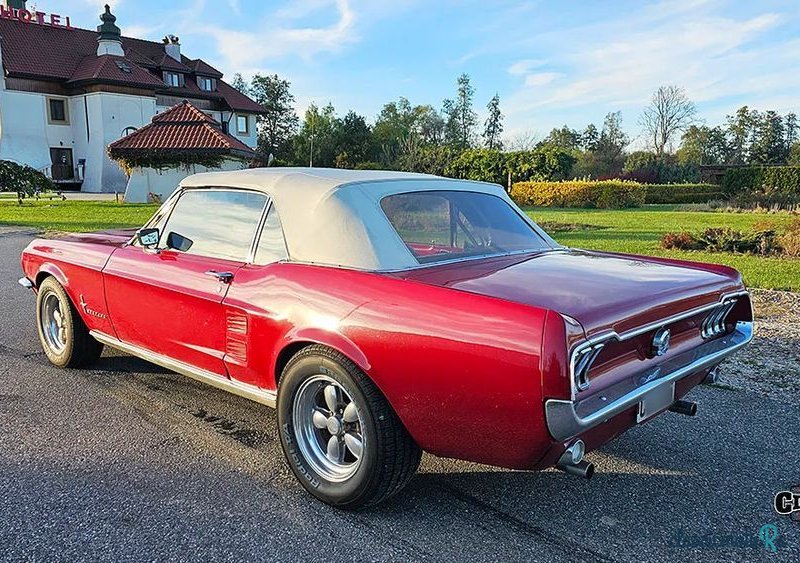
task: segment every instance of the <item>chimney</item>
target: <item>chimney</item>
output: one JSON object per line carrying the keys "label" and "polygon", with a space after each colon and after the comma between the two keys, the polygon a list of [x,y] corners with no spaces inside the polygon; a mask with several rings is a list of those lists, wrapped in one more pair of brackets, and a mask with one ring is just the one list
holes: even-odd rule
{"label": "chimney", "polygon": [[124,56],[124,51],[122,45],[120,28],[115,25],[116,17],[110,12],[110,6],[106,3],[105,12],[99,17],[103,23],[96,28],[99,33],[97,55],[107,55]]}
{"label": "chimney", "polygon": [[171,35],[167,35],[162,40],[164,44],[166,54],[178,62],[182,62],[181,52],[179,40],[178,36]]}

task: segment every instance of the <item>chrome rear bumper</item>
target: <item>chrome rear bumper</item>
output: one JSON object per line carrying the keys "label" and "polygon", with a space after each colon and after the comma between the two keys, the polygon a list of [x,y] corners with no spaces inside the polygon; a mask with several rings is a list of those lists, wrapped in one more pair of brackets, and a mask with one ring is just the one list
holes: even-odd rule
{"label": "chrome rear bumper", "polygon": [[598,425],[636,405],[649,393],[717,364],[750,342],[753,335],[753,327],[751,322],[739,322],[732,333],[711,341],[668,360],[633,377],[620,382],[585,399],[574,401],[550,399],[545,402],[545,413],[548,428],[553,438],[559,441],[566,441]]}
{"label": "chrome rear bumper", "polygon": [[27,289],[33,289],[34,285],[30,280],[25,277],[18,279],[18,283],[23,287]]}

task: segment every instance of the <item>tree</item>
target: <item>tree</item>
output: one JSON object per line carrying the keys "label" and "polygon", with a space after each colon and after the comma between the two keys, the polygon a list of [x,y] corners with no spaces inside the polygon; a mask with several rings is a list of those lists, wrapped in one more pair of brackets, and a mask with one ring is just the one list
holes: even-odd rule
{"label": "tree", "polygon": [[443,113],[445,117],[445,142],[456,149],[465,150],[473,146],[475,137],[475,128],[478,122],[477,115],[473,109],[472,102],[474,94],[474,89],[467,74],[462,74],[458,79],[458,85],[457,96],[455,100],[446,99],[443,103]]}
{"label": "tree", "polygon": [[754,125],[758,119],[758,112],[754,110],[752,111],[746,106],[741,106],[733,116],[727,116],[727,126],[731,149],[726,164],[745,164],[749,162],[750,155],[749,153],[750,145],[754,136]]}
{"label": "tree", "polygon": [[485,127],[483,136],[486,147],[491,150],[498,150],[502,149],[502,143],[500,139],[503,129],[503,123],[502,125],[503,116],[500,109],[500,99],[497,93],[486,106],[489,114],[485,122]]}
{"label": "tree", "polygon": [[749,151],[750,155],[749,162],[760,164],[778,164],[786,162],[787,154],[785,136],[785,130],[782,116],[772,109],[762,114],[758,114],[754,129],[753,140]]}
{"label": "tree", "polygon": [[286,80],[281,79],[277,74],[264,76],[256,73],[251,83],[249,94],[260,104],[265,108],[265,114],[258,116],[258,140],[259,150],[264,154],[273,154],[277,157],[285,157],[289,155],[291,148],[291,139],[298,129],[299,119],[293,107],[295,99],[290,90],[290,83]]}
{"label": "tree", "polygon": [[336,149],[335,135],[336,121],[335,109],[330,103],[321,109],[312,102],[307,109],[299,132],[293,139],[293,160],[295,164],[303,166],[331,167],[335,165]]}
{"label": "tree", "polygon": [[581,148],[588,151],[594,151],[599,140],[599,133],[595,125],[590,123],[580,135]]}
{"label": "tree", "polygon": [[250,91],[250,88],[248,84],[244,79],[241,73],[235,73],[230,85],[237,90],[245,95],[249,95]]}
{"label": "tree", "polygon": [[674,85],[660,86],[653,95],[650,104],[644,111],[641,117],[640,122],[650,140],[657,156],[662,156],[671,146],[672,142],[676,136],[690,126],[695,121],[696,109],[694,103],[687,97],[684,89]]}
{"label": "tree", "polygon": [[605,118],[603,126],[594,150],[592,151],[596,168],[593,173],[598,176],[617,176],[623,169],[625,158],[624,150],[630,143],[629,137],[622,129],[621,111],[608,113]]}
{"label": "tree", "polygon": [[726,132],[721,126],[714,127],[691,125],[684,133],[681,139],[681,144],[676,154],[679,164],[690,164],[695,166],[724,164],[728,159],[731,151]]}
{"label": "tree", "polygon": [[582,144],[581,134],[577,131],[565,125],[560,128],[554,128],[542,142],[541,144],[568,150],[579,150]]}
{"label": "tree", "polygon": [[794,113],[790,113],[785,116],[785,137],[787,152],[790,152],[791,148],[798,140],[798,132],[799,134],[797,115]]}
{"label": "tree", "polygon": [[795,142],[790,148],[787,163],[792,166],[800,166],[800,142]]}
{"label": "tree", "polygon": [[333,134],[335,149],[335,166],[341,168],[355,168],[357,164],[372,160],[373,154],[373,148],[372,131],[366,122],[365,118],[351,110],[341,119],[335,121]]}

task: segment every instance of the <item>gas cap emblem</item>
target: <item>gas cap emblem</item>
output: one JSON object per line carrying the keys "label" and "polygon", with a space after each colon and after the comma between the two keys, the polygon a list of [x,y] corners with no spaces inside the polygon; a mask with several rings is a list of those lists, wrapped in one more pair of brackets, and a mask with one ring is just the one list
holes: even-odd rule
{"label": "gas cap emblem", "polygon": [[671,331],[666,328],[661,328],[654,335],[652,343],[652,353],[656,356],[663,356],[669,349],[670,345]]}

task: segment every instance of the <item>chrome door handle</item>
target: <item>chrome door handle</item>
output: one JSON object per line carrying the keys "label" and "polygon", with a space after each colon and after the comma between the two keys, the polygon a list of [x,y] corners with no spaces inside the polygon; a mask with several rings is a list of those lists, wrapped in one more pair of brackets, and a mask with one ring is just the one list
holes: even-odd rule
{"label": "chrome door handle", "polygon": [[211,276],[215,278],[222,283],[226,284],[230,284],[234,278],[234,274],[230,272],[218,272],[214,270],[205,271],[205,275]]}

